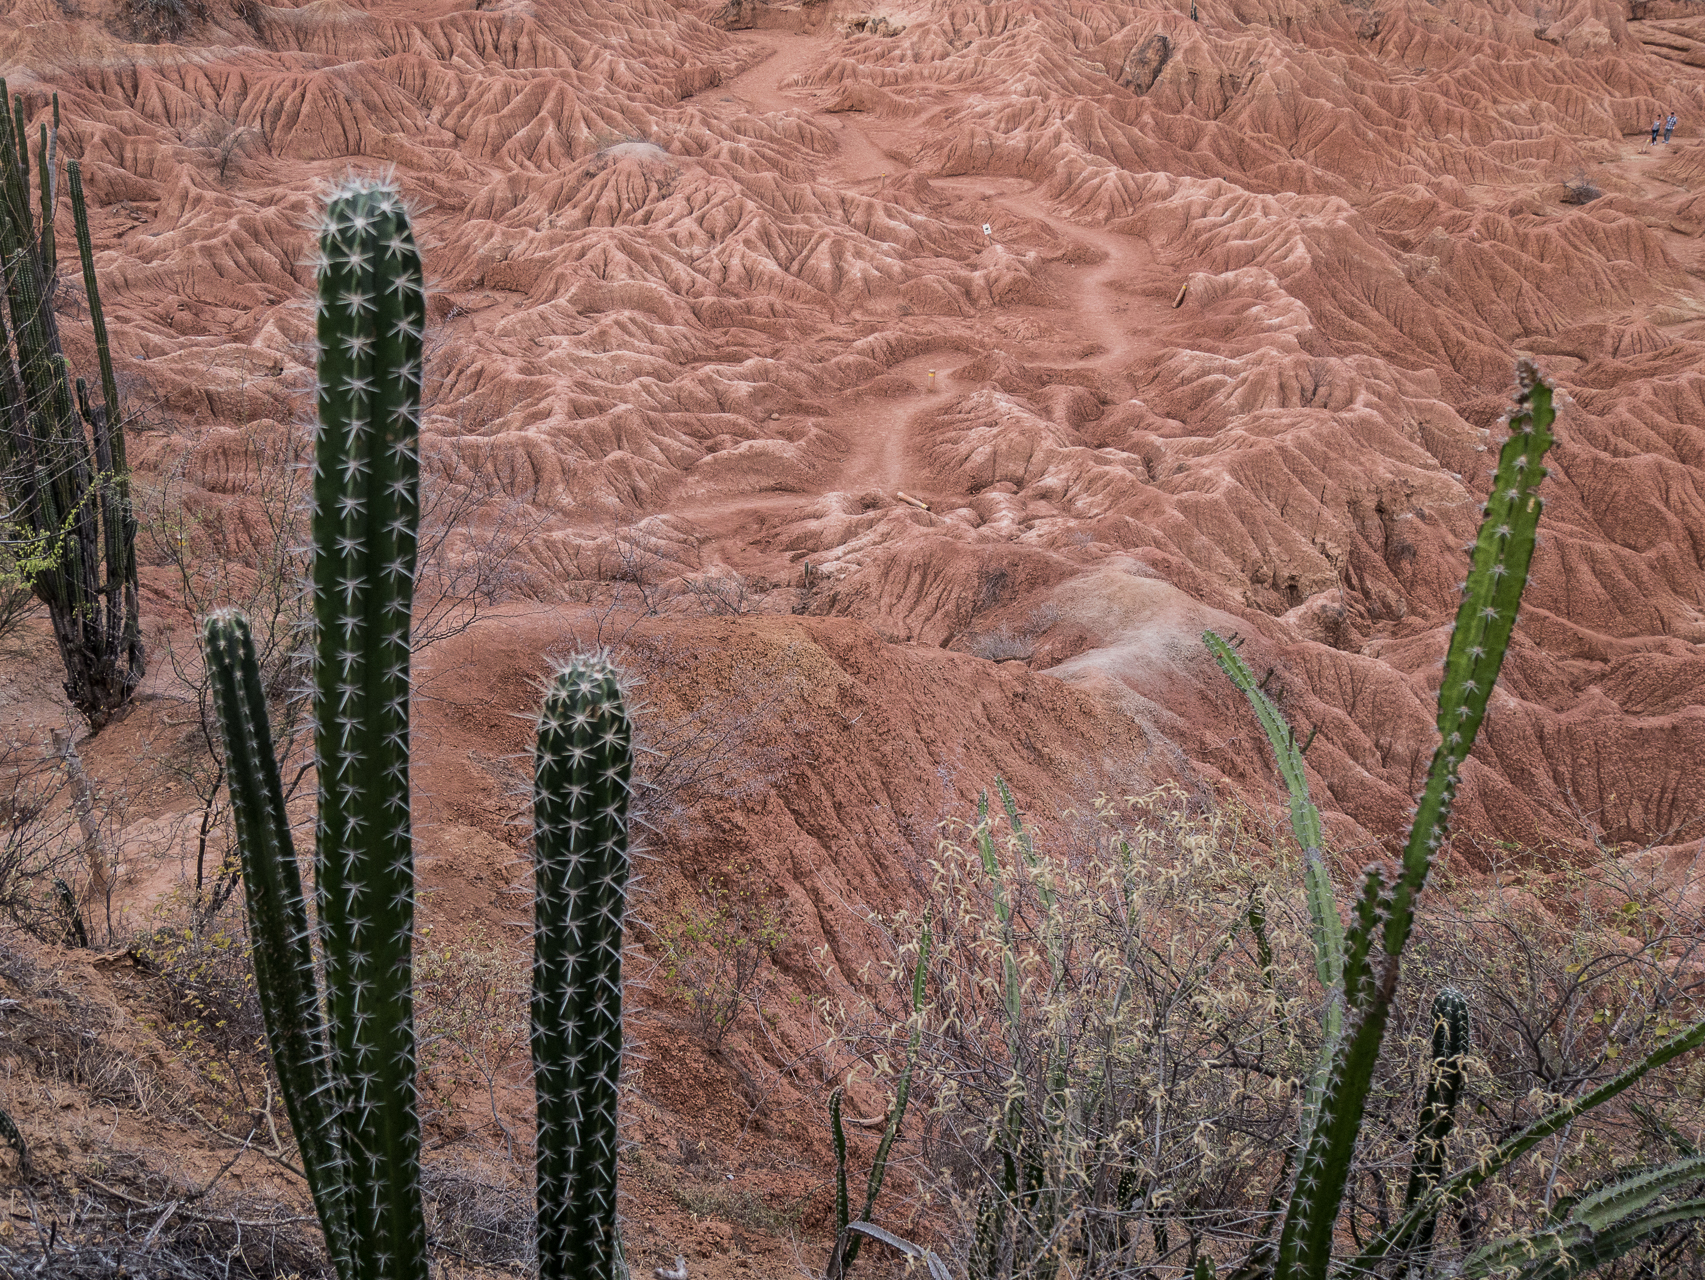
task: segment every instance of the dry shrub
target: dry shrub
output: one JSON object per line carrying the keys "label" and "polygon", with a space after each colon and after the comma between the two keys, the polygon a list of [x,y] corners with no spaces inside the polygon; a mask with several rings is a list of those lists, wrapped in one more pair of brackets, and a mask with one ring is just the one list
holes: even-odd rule
{"label": "dry shrub", "polygon": [[1583,205],[1601,197],[1604,192],[1582,171],[1564,183],[1564,193],[1561,198],[1562,203],[1573,205]]}
{"label": "dry shrub", "polygon": [[203,1123],[240,1136],[258,1124],[264,1132],[269,1123],[283,1133],[288,1122],[271,1076],[264,1023],[240,901],[230,900],[211,916],[203,916],[180,889],[155,908],[156,928],[132,942],[128,953],[139,968],[155,977],[153,1009],[142,1018],[201,1082],[201,1096],[194,1105]]}
{"label": "dry shrub", "polygon": [[202,0],[119,0],[112,19],[113,28],[126,39],[144,43],[177,42],[208,18],[208,10]]}
{"label": "dry shrub", "polygon": [[82,850],[68,792],[70,783],[61,757],[42,740],[0,739],[0,926],[20,929],[41,941],[65,941],[72,925],[55,890],[55,880],[75,878]]}
{"label": "dry shrub", "polygon": [[[896,1084],[914,1031],[921,1035],[906,1127],[916,1138],[887,1183],[911,1203],[878,1205],[878,1223],[923,1234],[933,1229],[971,1275],[1052,1275],[1063,1261],[1077,1277],[1186,1277],[1203,1256],[1226,1266],[1276,1229],[1298,1131],[1302,1087],[1320,1051],[1321,1005],[1297,850],[1286,835],[1239,804],[1202,806],[1171,785],[1067,819],[1065,849],[1046,849],[1002,820],[945,829],[925,910],[869,917],[885,954],[868,997],[823,1006],[866,1079]],[[1458,1169],[1564,1099],[1589,1091],[1699,1010],[1699,922],[1677,918],[1675,893],[1585,875],[1546,882],[1546,909],[1534,913],[1532,896],[1492,888],[1433,894],[1417,927],[1358,1147],[1342,1227],[1363,1241],[1400,1216],[1426,1078],[1434,994],[1449,983],[1469,995],[1474,1044],[1447,1162]],[[1621,1104],[1593,1114],[1480,1188],[1440,1230],[1432,1265],[1442,1266],[1496,1237],[1536,1227],[1549,1209],[1631,1165],[1670,1159],[1705,1142],[1698,1099],[1705,1067],[1656,1071]],[[1627,1259],[1627,1274],[1662,1257],[1665,1275],[1700,1275],[1701,1240],[1681,1226]],[[924,1009],[913,1015],[910,983],[925,919],[932,935]]]}
{"label": "dry shrub", "polygon": [[651,927],[663,952],[660,973],[664,988],[688,1004],[694,1029],[717,1049],[749,1003],[756,1003],[766,991],[762,973],[788,938],[780,912],[751,887],[749,868],[719,877],[701,878],[697,902],[688,904]]}
{"label": "dry shrub", "polygon": [[[115,1042],[115,1029],[104,1012],[51,978],[31,960],[8,948],[0,948],[0,1076],[9,1082],[33,1079],[53,1091],[71,1087],[82,1091],[93,1101],[146,1116],[171,1103],[165,1083],[150,1065]],[[17,1117],[11,1098],[0,1102]]]}
{"label": "dry shrub", "polygon": [[437,938],[429,925],[415,956],[416,1027],[423,1122],[440,1138],[454,1134],[458,1140],[473,1139],[478,1150],[499,1149],[510,1162],[519,1158],[510,1118],[531,1111],[530,961],[523,947],[489,939],[477,928],[458,941]]}

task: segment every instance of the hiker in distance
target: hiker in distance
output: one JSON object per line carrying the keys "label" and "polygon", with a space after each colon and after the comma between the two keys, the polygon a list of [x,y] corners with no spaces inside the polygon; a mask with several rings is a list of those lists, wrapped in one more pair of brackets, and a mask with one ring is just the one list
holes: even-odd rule
{"label": "hiker in distance", "polygon": [[1662,117],[1654,120],[1651,137],[1651,145],[1656,145],[1659,140],[1659,136],[1663,123]]}
{"label": "hiker in distance", "polygon": [[1663,140],[1666,144],[1670,142],[1672,134],[1678,123],[1678,118],[1672,110],[1668,115],[1665,121],[1665,126],[1663,134]]}

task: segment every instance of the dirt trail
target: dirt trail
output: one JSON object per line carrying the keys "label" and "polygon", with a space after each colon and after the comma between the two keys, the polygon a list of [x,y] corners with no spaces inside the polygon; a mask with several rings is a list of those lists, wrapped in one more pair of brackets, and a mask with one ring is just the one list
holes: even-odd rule
{"label": "dirt trail", "polygon": [[[824,426],[847,443],[838,471],[812,492],[731,494],[671,504],[669,511],[703,528],[705,557],[738,566],[761,553],[755,545],[761,533],[829,492],[931,495],[908,464],[914,422],[956,389],[949,371],[968,359],[965,351],[945,347],[911,358],[886,372],[908,380],[919,395],[851,395]],[[1058,329],[1100,349],[1069,365],[1106,368],[1117,377],[1142,353],[1155,326],[1169,313],[1165,304],[1138,291],[1160,270],[1146,241],[1065,221],[1047,206],[1031,181],[1009,177],[931,177],[934,186],[976,202],[979,198],[1050,227],[1056,234],[1096,250],[1101,260],[1091,265],[1050,267],[1046,284],[1062,301],[1036,309]],[[810,104],[811,91],[783,89],[787,79],[810,70],[825,54],[834,37],[768,30],[743,36],[768,55],[722,87],[716,101],[757,112],[806,111],[834,134],[838,151],[824,163],[824,177],[847,186],[862,186],[902,167],[873,139],[860,113],[828,113]]]}
{"label": "dirt trail", "polygon": [[936,189],[981,197],[1016,214],[1048,224],[1056,234],[1099,251],[1103,260],[1089,267],[1062,267],[1052,281],[1068,299],[1068,305],[1048,308],[1050,318],[1065,329],[1104,348],[1100,353],[1074,363],[1082,367],[1108,366],[1116,373],[1150,348],[1149,333],[1170,313],[1167,305],[1140,290],[1162,272],[1147,241],[1119,233],[1064,220],[1047,206],[1032,183],[1023,179],[931,178]]}

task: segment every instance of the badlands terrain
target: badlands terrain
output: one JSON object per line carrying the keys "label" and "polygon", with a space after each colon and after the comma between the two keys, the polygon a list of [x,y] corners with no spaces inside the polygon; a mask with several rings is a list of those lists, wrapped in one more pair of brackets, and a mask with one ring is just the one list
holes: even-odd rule
{"label": "badlands terrain", "polygon": [[[428,468],[456,515],[437,540],[440,595],[479,603],[421,655],[415,772],[426,919],[440,938],[518,945],[527,719],[550,653],[607,642],[637,671],[666,769],[638,916],[662,920],[718,876],[753,886],[787,932],[768,986],[774,1009],[713,1051],[660,983],[636,996],[632,1139],[677,1165],[690,1132],[699,1207],[633,1177],[634,1251],[646,1268],[687,1252],[701,1275],[786,1274],[821,1263],[827,1145],[807,997],[855,987],[871,952],[860,914],[914,903],[942,819],[965,816],[998,773],[1036,820],[1164,783],[1281,815],[1271,751],[1199,636],[1231,633],[1309,747],[1307,776],[1345,875],[1398,841],[1435,743],[1433,694],[1520,354],[1532,355],[1566,392],[1530,587],[1493,709],[1463,776],[1450,863],[1457,875],[1522,874],[1521,849],[1684,883],[1705,827],[1705,6],[1677,1],[1495,0],[892,0],[632,0],[7,0],[0,62],[34,129],[59,94],[62,155],[82,158],[113,351],[135,421],[129,454],[156,518],[141,554],[151,674],[133,713],[80,745],[102,795],[124,795],[117,935],[142,929],[195,859],[193,620],[181,570],[249,583],[275,551],[279,454],[312,407],[310,241],[323,182],[351,170],[392,172],[415,205],[431,278]],[[229,1155],[207,1132],[147,1125],[72,1089],[57,1121],[17,1091],[6,1101],[71,1178],[86,1157],[71,1134],[113,1123],[144,1159],[208,1178]],[[65,717],[47,625],[36,618],[6,641],[0,703],[7,735],[32,742]],[[168,1073],[190,1071],[133,1019],[147,977],[57,954],[43,960]],[[67,277],[58,304],[80,369],[92,358],[77,284]],[[797,1205],[803,1253],[734,1204]],[[1652,119],[1678,114],[1674,141],[1649,145]]]}

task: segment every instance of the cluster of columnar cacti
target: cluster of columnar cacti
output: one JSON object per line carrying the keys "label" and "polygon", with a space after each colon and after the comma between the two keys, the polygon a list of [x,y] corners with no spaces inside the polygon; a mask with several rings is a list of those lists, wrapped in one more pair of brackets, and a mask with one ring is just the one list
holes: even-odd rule
{"label": "cluster of columnar cacti", "polygon": [[[319,267],[320,417],[313,486],[314,700],[318,811],[314,866],[317,927],[311,932],[248,622],[229,610],[206,619],[203,637],[225,744],[244,875],[258,987],[280,1083],[332,1260],[342,1280],[424,1280],[429,1270],[421,1192],[411,975],[414,895],[409,786],[410,625],[418,518],[418,436],[425,306],[421,264],[403,203],[389,184],[352,180],[334,192],[321,230]],[[613,667],[596,657],[559,673],[541,714],[536,762],[537,935],[533,1044],[537,1073],[540,1274],[565,1280],[611,1280],[623,1273],[616,1231],[615,1117],[621,1042],[620,958],[627,872],[627,800],[632,736]],[[314,936],[323,962],[324,983],[316,978]]]}
{"label": "cluster of columnar cacti", "polygon": [[[1445,838],[1452,800],[1507,651],[1533,551],[1542,502],[1538,495],[1555,415],[1551,386],[1525,361],[1518,368],[1517,403],[1494,477],[1444,665],[1437,722],[1440,738],[1396,877],[1377,864],[1367,872],[1337,957],[1332,954],[1339,911],[1319,853],[1319,816],[1310,799],[1293,735],[1231,646],[1210,631],[1203,641],[1250,701],[1274,748],[1290,795],[1293,829],[1305,851],[1308,895],[1324,997],[1322,1070],[1308,1091],[1296,1165],[1276,1247],[1258,1245],[1237,1275],[1252,1280],[1324,1280],[1328,1275],[1375,1276],[1396,1255],[1423,1267],[1441,1211],[1578,1116],[1614,1098],[1656,1066],[1705,1043],[1705,1020],[1682,1032],[1599,1089],[1558,1108],[1455,1176],[1444,1177],[1444,1158],[1468,1040],[1467,1001],[1448,988],[1435,999],[1434,1052],[1403,1217],[1347,1263],[1332,1256],[1339,1215],[1419,896]],[[1607,1187],[1573,1208],[1571,1220],[1551,1232],[1486,1246],[1464,1260],[1462,1275],[1575,1276],[1620,1256],[1662,1227],[1705,1218],[1705,1201],[1653,1204],[1705,1174],[1705,1164],[1684,1160]]]}
{"label": "cluster of columnar cacti", "polygon": [[98,289],[79,162],[67,164],[73,220],[100,369],[100,401],[93,401],[84,378],[72,378],[55,311],[58,100],[52,98],[53,127],[41,123],[36,161],[37,199],[32,203],[29,140],[23,97],[8,99],[5,82],[0,79],[0,259],[4,266],[10,330],[0,321],[0,485],[7,509],[6,537],[21,548],[15,558],[18,577],[47,605],[66,672],[65,688],[70,701],[97,728],[130,697],[146,670],[139,626],[136,537],[117,388]]}

